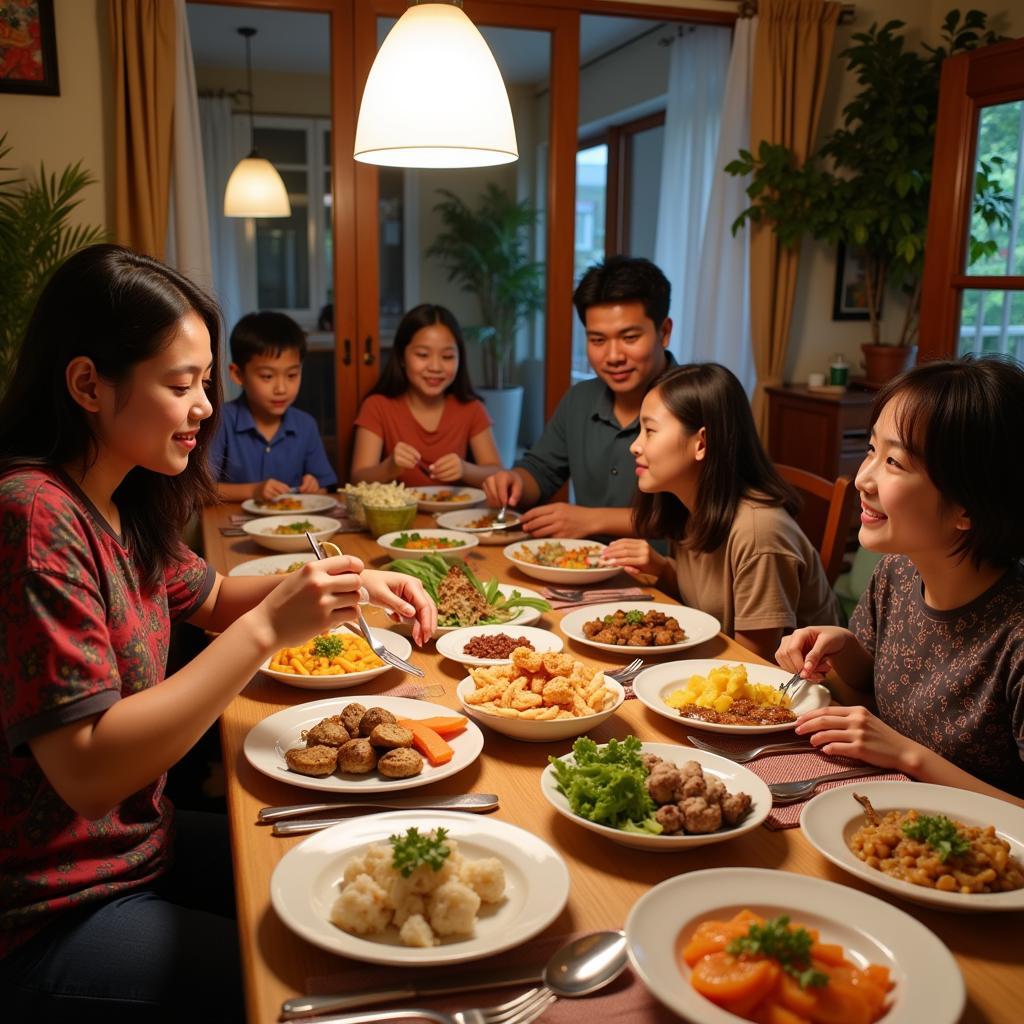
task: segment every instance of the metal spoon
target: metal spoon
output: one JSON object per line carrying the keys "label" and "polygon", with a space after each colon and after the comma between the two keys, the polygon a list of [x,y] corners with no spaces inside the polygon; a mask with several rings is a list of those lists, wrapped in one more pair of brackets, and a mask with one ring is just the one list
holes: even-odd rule
{"label": "metal spoon", "polygon": [[565,945],[552,956],[544,970],[544,984],[556,996],[575,998],[589,995],[608,984],[620,975],[627,965],[627,950],[625,934],[621,931],[602,931],[580,937]]}

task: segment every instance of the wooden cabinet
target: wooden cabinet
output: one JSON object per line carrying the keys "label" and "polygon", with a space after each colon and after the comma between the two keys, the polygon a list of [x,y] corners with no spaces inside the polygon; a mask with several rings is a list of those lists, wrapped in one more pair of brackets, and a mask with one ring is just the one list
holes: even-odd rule
{"label": "wooden cabinet", "polygon": [[864,457],[869,437],[869,419],[875,393],[851,387],[841,394],[811,392],[804,384],[766,388],[769,398],[769,451],[773,461],[801,468],[831,480],[843,474],[853,479]]}

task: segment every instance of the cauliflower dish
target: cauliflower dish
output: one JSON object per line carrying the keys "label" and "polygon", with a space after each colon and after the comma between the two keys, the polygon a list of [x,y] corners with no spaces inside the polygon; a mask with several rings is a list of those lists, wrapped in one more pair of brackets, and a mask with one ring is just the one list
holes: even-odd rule
{"label": "cauliflower dish", "polygon": [[503,900],[506,886],[504,867],[497,857],[473,859],[465,857],[443,827],[422,835],[415,827],[402,834],[391,835],[387,844],[374,844],[345,864],[340,893],[330,910],[330,922],[348,933],[361,936],[381,936],[396,928],[400,942],[409,947],[432,947],[443,940],[472,937],[481,904],[497,904]]}

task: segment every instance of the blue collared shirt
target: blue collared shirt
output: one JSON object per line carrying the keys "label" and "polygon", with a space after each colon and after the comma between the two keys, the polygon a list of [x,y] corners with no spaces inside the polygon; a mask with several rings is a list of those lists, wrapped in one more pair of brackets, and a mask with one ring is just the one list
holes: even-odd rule
{"label": "blue collared shirt", "polygon": [[312,416],[291,406],[284,413],[281,424],[272,439],[268,441],[257,429],[244,395],[224,404],[218,431],[210,450],[210,463],[214,478],[223,483],[254,483],[273,478],[293,487],[298,487],[304,475],[311,473],[324,488],[335,487],[339,479],[328,461],[316,421]]}

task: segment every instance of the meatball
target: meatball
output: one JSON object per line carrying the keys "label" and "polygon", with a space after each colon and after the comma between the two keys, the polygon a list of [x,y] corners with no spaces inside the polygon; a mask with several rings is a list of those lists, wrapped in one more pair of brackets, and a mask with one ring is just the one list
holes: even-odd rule
{"label": "meatball", "polygon": [[736,824],[748,814],[752,805],[752,798],[747,794],[742,792],[735,794],[726,794],[720,803],[723,819],[726,824],[731,826]]}
{"label": "meatball", "polygon": [[647,789],[652,799],[658,804],[666,804],[674,802],[676,791],[680,781],[679,770],[663,762],[652,771],[647,780]]}
{"label": "meatball", "polygon": [[692,834],[708,834],[716,831],[721,827],[722,821],[721,807],[717,804],[710,804],[704,799],[700,797],[691,797],[683,800],[678,805],[683,817],[685,832]]}
{"label": "meatball", "polygon": [[344,772],[354,774],[366,774],[374,770],[377,763],[377,754],[367,738],[352,739],[337,750],[338,769]]}
{"label": "meatball", "polygon": [[662,826],[664,836],[683,832],[683,816],[677,804],[665,804],[657,809],[654,816],[657,822]]}
{"label": "meatball", "polygon": [[418,752],[408,747],[398,747],[387,751],[381,756],[376,766],[381,775],[391,778],[407,778],[415,776],[422,772],[424,765],[424,760]]}
{"label": "meatball", "polygon": [[713,777],[706,779],[706,799],[709,804],[720,804],[723,799],[728,795],[725,785],[718,779]]}
{"label": "meatball", "polygon": [[399,725],[385,723],[376,726],[369,735],[369,740],[372,745],[389,749],[403,747],[411,747],[413,743],[413,735],[411,731]]}
{"label": "meatball", "polygon": [[379,707],[371,707],[364,713],[359,722],[358,734],[367,738],[377,726],[383,724],[396,724],[397,719],[391,712]]}
{"label": "meatball", "polygon": [[332,746],[320,745],[315,745],[304,748],[294,748],[285,752],[285,758],[289,769],[303,775],[315,777],[326,777],[335,771],[338,758],[338,749]]}
{"label": "meatball", "polygon": [[641,753],[641,760],[645,770],[650,774],[654,771],[656,765],[662,763],[662,758],[657,755],[649,753]]}
{"label": "meatball", "polygon": [[366,707],[359,703],[355,702],[346,706],[342,711],[339,717],[350,737],[356,737],[359,733],[359,724],[362,717],[366,711]]}
{"label": "meatball", "polygon": [[349,741],[350,735],[338,716],[333,716],[322,720],[305,734],[306,743],[308,747],[319,745],[338,747]]}

